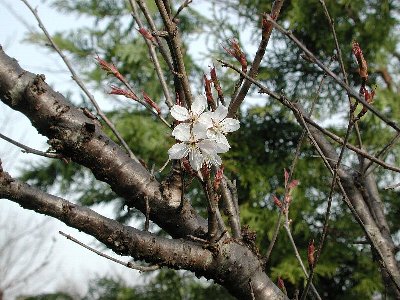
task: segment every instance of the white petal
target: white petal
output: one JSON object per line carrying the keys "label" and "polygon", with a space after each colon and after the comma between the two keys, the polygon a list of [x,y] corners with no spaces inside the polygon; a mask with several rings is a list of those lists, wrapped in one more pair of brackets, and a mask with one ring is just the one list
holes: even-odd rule
{"label": "white petal", "polygon": [[192,168],[196,171],[198,171],[201,167],[203,163],[204,159],[203,155],[202,154],[198,149],[194,149],[192,148],[189,153],[189,161]]}
{"label": "white petal", "polygon": [[191,108],[192,113],[193,113],[196,115],[200,115],[205,109],[207,105],[207,101],[204,95],[199,95],[195,97],[191,106]]}
{"label": "white petal", "polygon": [[221,128],[224,133],[231,132],[238,130],[240,127],[240,123],[238,120],[231,118],[225,118],[220,124]]}
{"label": "white petal", "polygon": [[207,128],[209,128],[213,126],[212,120],[213,112],[205,112],[201,114],[198,119],[197,122],[204,124]]}
{"label": "white petal", "polygon": [[171,109],[171,114],[176,120],[181,121],[185,121],[189,119],[190,118],[189,111],[184,107],[178,105],[174,105]]}
{"label": "white petal", "polygon": [[215,155],[207,157],[212,164],[217,167],[218,167],[222,164],[222,160],[218,154],[215,154]]}
{"label": "white petal", "polygon": [[199,147],[201,150],[203,154],[205,162],[209,164],[212,164],[216,166],[220,166],[222,162],[221,158],[219,157],[216,151],[216,147],[217,149],[218,147],[215,142],[216,141],[205,140],[199,143]]}
{"label": "white petal", "polygon": [[227,139],[224,134],[220,133],[218,133],[215,138],[215,140],[217,143],[218,144],[223,144],[229,147],[230,147],[229,143]]}
{"label": "white petal", "polygon": [[218,143],[217,141],[216,145],[215,150],[217,153],[223,153],[227,152],[230,148],[230,146],[227,140],[226,143]]}
{"label": "white petal", "polygon": [[228,114],[228,110],[225,106],[221,105],[220,104],[214,112],[213,119],[219,122],[224,119],[227,115]]}
{"label": "white petal", "polygon": [[218,143],[214,140],[208,139],[206,139],[199,142],[198,145],[202,152],[213,153],[224,153],[228,151],[230,147],[229,144],[226,144]]}
{"label": "white petal", "polygon": [[217,144],[214,140],[208,139],[204,139],[198,143],[198,146],[202,152],[213,153],[211,152],[216,153]]}
{"label": "white petal", "polygon": [[191,136],[190,127],[191,127],[189,123],[181,123],[176,126],[172,132],[172,136],[174,136],[177,140],[186,142],[190,140]]}
{"label": "white petal", "polygon": [[216,140],[219,133],[220,132],[216,131],[214,127],[207,130],[207,137],[212,140]]}
{"label": "white petal", "polygon": [[169,158],[170,159],[180,159],[186,157],[189,151],[189,148],[187,144],[183,143],[178,143],[180,144],[175,144],[168,150]]}
{"label": "white petal", "polygon": [[201,139],[203,139],[207,137],[207,126],[202,123],[200,123],[196,122],[193,126],[192,130],[193,136],[195,141],[197,141]]}

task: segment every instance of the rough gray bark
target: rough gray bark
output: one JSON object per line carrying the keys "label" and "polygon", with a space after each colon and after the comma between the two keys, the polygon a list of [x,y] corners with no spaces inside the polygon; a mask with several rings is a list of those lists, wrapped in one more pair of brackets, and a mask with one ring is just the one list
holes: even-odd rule
{"label": "rough gray bark", "polygon": [[242,242],[227,238],[222,239],[217,248],[209,249],[203,244],[191,241],[187,236],[204,237],[207,232],[207,222],[198,215],[188,201],[181,202],[181,191],[180,180],[176,180],[177,174],[173,174],[164,182],[160,183],[140,164],[131,159],[129,155],[104,134],[99,124],[86,116],[81,110],[75,107],[60,94],[54,91],[45,83],[43,75],[36,75],[23,70],[15,60],[6,55],[0,46],[0,99],[13,109],[21,112],[27,116],[39,132],[49,138],[49,144],[60,154],[90,169],[98,180],[108,183],[115,193],[126,200],[128,205],[145,212],[146,200],[150,204],[150,219],[171,235],[172,239],[164,238],[123,225],[114,220],[103,217],[91,210],[46,193],[12,178],[2,169],[0,175],[0,196],[11,200],[26,208],[58,219],[70,226],[88,233],[119,254],[177,269],[186,269],[214,280],[228,289],[232,294],[240,299],[252,299],[253,292],[255,299],[288,299],[273,283],[263,271],[262,259]]}

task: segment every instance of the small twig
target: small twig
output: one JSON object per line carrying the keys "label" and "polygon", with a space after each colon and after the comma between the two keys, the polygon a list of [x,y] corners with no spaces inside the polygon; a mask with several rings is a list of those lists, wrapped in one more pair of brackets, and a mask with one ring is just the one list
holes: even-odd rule
{"label": "small twig", "polygon": [[155,0],[157,6],[162,19],[168,33],[168,43],[172,57],[176,66],[176,70],[181,76],[176,76],[180,83],[180,85],[176,86],[176,92],[183,91],[185,99],[180,100],[184,100],[187,106],[191,106],[192,98],[191,90],[183,58],[182,47],[182,43],[179,31],[176,25],[171,18],[169,11],[169,7],[168,3],[163,3],[166,1],[159,0]]}
{"label": "small twig", "polygon": [[149,226],[150,214],[150,210],[149,201],[148,197],[145,196],[145,212],[146,212],[145,216],[145,220],[144,231],[149,231]]}
{"label": "small twig", "polygon": [[[398,132],[392,139],[389,143],[384,146],[375,156],[376,158],[380,157],[384,155],[395,145],[397,141],[400,137],[400,132]],[[372,161],[371,161],[365,166],[364,171],[365,173],[372,164]]]}
{"label": "small twig", "polygon": [[209,243],[212,244],[214,243],[217,237],[218,225],[217,213],[218,207],[217,195],[215,193],[212,186],[210,178],[207,178],[203,184],[204,191],[207,199],[208,215],[208,233]]}
{"label": "small twig", "polygon": [[[147,38],[143,37],[149,50],[149,53],[154,66],[165,97],[165,102],[170,109],[174,104],[170,95],[170,94],[161,66],[154,48],[154,45]],[[141,22],[138,10],[137,3],[133,0],[129,0],[132,10],[133,14],[132,15],[139,27],[140,28],[144,28],[143,23]]]}
{"label": "small twig", "polygon": [[160,269],[160,266],[156,265],[150,266],[143,266],[135,264],[131,262],[124,262],[101,252],[79,241],[70,235],[63,233],[65,232],[59,231],[59,235],[60,234],[68,239],[85,248],[97,254],[98,255],[117,263],[129,268],[144,272],[154,271]]}
{"label": "small twig", "polygon": [[65,158],[62,154],[47,152],[40,151],[29,147],[10,138],[0,133],[0,138],[24,150],[22,151],[24,152],[34,154],[45,157],[52,158],[61,159],[65,159]]}
{"label": "small twig", "polygon": [[174,70],[173,63],[169,54],[162,41],[159,37],[167,37],[169,32],[165,31],[159,31],[156,26],[154,21],[148,9],[145,1],[141,0],[136,0],[136,2],[139,6],[142,12],[145,17],[147,22],[158,45],[158,49],[160,52],[164,60],[167,64],[171,72],[175,71]]}
{"label": "small twig", "polygon": [[398,187],[400,187],[400,183],[396,183],[398,184],[390,185],[384,188],[386,190],[390,189],[394,189]]}
{"label": "small twig", "polygon": [[99,106],[97,102],[93,96],[86,87],[85,85],[73,68],[72,65],[62,51],[56,44],[47,30],[40,18],[38,14],[36,9],[35,9],[29,4],[27,0],[21,0],[29,9],[32,13],[38,22],[40,27],[50,43],[53,48],[60,56],[69,70],[72,76],[72,78],[87,96],[95,108],[98,114],[104,121],[109,127],[114,134],[129,154],[131,158],[138,162],[139,161],[130,149],[130,148],[113,124],[102,111]]}
{"label": "small twig", "polygon": [[[247,76],[254,78],[256,77],[258,73],[259,67],[264,56],[272,31],[273,27],[271,25],[267,30],[262,33],[262,37],[249,71]],[[246,79],[240,89],[237,93],[235,92],[229,107],[228,117],[233,117],[236,113],[247,94],[250,88],[252,82],[247,80]],[[276,19],[279,16],[281,8],[283,4],[284,0],[275,0],[272,6],[271,13]],[[239,82],[241,85],[242,81],[242,77]]]}
{"label": "small twig", "polygon": [[222,198],[224,202],[224,207],[226,210],[230,227],[231,228],[233,237],[237,239],[241,237],[240,220],[240,218],[235,206],[232,193],[229,188],[228,185],[227,181],[230,180],[225,176],[224,176],[221,182],[220,186],[221,190]]}
{"label": "small twig", "polygon": [[[319,0],[323,8],[324,13],[327,19],[332,32],[332,35],[334,39],[337,56],[343,77],[344,82],[348,85],[349,84],[346,71],[343,60],[342,55],[341,49],[338,41],[335,28],[335,24],[331,17],[327,8],[324,0]],[[354,124],[354,125],[356,132],[358,143],[360,149],[362,148],[362,144],[361,135],[357,123]],[[351,110],[352,105],[350,95],[348,95],[349,105]],[[351,118],[353,118],[354,110],[351,114]]]}
{"label": "small twig", "polygon": [[[288,212],[285,213],[286,219],[286,221],[284,227],[287,233],[296,257],[300,265],[302,270],[306,277],[307,278],[309,278],[309,276],[303,262],[299,253],[296,245],[294,241],[293,237],[291,233],[288,217]],[[317,299],[321,300],[322,299],[319,294],[315,287],[311,282],[310,284],[312,289]]]}
{"label": "small twig", "polygon": [[329,220],[330,216],[331,206],[333,198],[334,189],[337,181],[338,173],[342,159],[343,159],[344,152],[347,143],[350,136],[351,130],[354,124],[352,120],[352,111],[349,114],[349,121],[346,133],[344,140],[344,144],[342,145],[339,157],[334,167],[334,172],[333,177],[330,188],[328,199],[327,207],[324,220],[322,234],[316,253],[314,262],[311,268],[309,276],[307,280],[307,283],[300,300],[305,300],[307,296],[309,288],[312,282],[314,271],[318,263],[327,234]]}
{"label": "small twig", "polygon": [[[274,246],[279,232],[282,216],[282,210],[279,211],[278,219],[275,225],[274,229],[274,233],[270,243],[267,249],[266,254],[264,258],[264,264],[266,265],[272,252]],[[306,137],[306,132],[304,128],[297,144],[294,158],[293,158],[291,166],[290,166],[288,182],[290,182],[294,172],[294,169],[297,163],[300,153],[301,148],[304,142]],[[319,95],[327,74],[325,73],[317,89],[316,94],[312,102],[310,110],[307,117],[311,117],[315,107],[315,105]],[[332,56],[331,62],[334,60]],[[286,188],[285,194],[288,192]]]}
{"label": "small twig", "polygon": [[192,0],[185,0],[180,6],[175,14],[172,19],[175,23],[176,19],[180,13],[184,8],[188,7],[189,4],[192,3]]}
{"label": "small twig", "polygon": [[[273,98],[279,101],[284,105],[293,110],[293,105],[289,105],[287,102],[283,101],[281,95],[277,94],[278,93],[273,92],[263,85],[258,81],[250,77],[244,73],[239,69],[233,65],[226,62],[222,60],[218,60],[223,66],[228,67],[244,76],[244,77],[250,81],[259,88],[261,92],[267,94]],[[358,148],[348,143],[346,145],[347,148],[368,159],[380,165],[385,168],[396,172],[400,172],[400,168],[390,165],[379,159]],[[332,139],[336,142],[342,145],[344,144],[344,141],[339,137],[333,133],[325,129],[315,122],[303,114],[303,117],[306,122],[314,127]]]}
{"label": "small twig", "polygon": [[229,233],[228,232],[226,228],[225,224],[220,211],[217,205],[217,210],[215,211],[216,213],[216,217],[218,224],[219,230],[225,233]]}
{"label": "small twig", "polygon": [[298,47],[304,51],[307,56],[311,58],[312,61],[331,77],[343,88],[345,89],[350,96],[355,98],[359,102],[361,103],[386,124],[394,129],[398,132],[400,132],[400,127],[393,121],[389,119],[359,95],[359,93],[355,91],[335,74],[326,66],[301,42],[293,35],[293,33],[285,29],[275,22],[275,20],[268,15],[266,15],[267,20],[271,22],[275,27],[279,31],[293,41]]}
{"label": "small twig", "polygon": [[120,78],[118,78],[120,82],[122,82],[129,91],[136,95],[136,99],[135,100],[143,106],[156,117],[159,119],[170,129],[172,128],[171,124],[169,124],[166,120],[159,112],[154,110],[146,101],[139,97],[138,97],[136,92],[134,89],[124,77]]}

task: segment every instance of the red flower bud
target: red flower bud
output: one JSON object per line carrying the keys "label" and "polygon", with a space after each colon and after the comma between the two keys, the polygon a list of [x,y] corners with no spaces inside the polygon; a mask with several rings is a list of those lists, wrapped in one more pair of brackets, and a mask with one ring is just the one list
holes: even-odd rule
{"label": "red flower bud", "polygon": [[97,56],[96,59],[98,61],[100,68],[106,71],[108,73],[106,74],[111,74],[114,76],[119,80],[123,82],[125,81],[125,79],[119,72],[115,65],[111,63],[109,63]]}
{"label": "red flower bud", "polygon": [[242,70],[245,74],[247,71],[247,61],[245,56],[241,49],[237,40],[233,38],[231,39],[229,39],[228,42],[229,47],[223,47],[226,52],[233,57],[240,63],[242,67]]}
{"label": "red flower bud", "polygon": [[359,68],[359,74],[361,78],[362,78],[364,82],[367,80],[368,76],[368,68],[366,60],[364,58],[363,53],[358,43],[354,41],[353,40],[352,47],[352,51],[356,58]]}
{"label": "red flower bud", "polygon": [[294,188],[299,184],[299,181],[297,180],[293,180],[289,183],[288,188],[290,190]]}
{"label": "red flower bud", "polygon": [[289,178],[289,174],[286,169],[284,169],[284,173],[285,187],[286,189],[288,182]]}
{"label": "red flower bud", "polygon": [[161,111],[158,105],[143,91],[142,90],[143,97],[146,102],[147,103],[156,110],[159,115],[161,114]]}
{"label": "red flower bud", "polygon": [[155,38],[154,37],[148,30],[143,27],[141,28],[139,28],[138,31],[143,37],[153,42],[154,42]]}
{"label": "red flower bud", "polygon": [[273,200],[275,205],[279,207],[279,208],[283,208],[281,207],[283,206],[280,200],[274,195],[272,195]]}
{"label": "red flower bud", "polygon": [[205,163],[204,163],[201,168],[200,170],[203,177],[205,179],[209,178],[210,174],[210,170],[211,171],[209,166]]}
{"label": "red flower bud", "polygon": [[119,95],[123,95],[128,98],[132,99],[136,101],[140,100],[139,99],[133,92],[120,88],[116,86],[112,85],[111,88],[111,92],[110,90],[109,94]]}
{"label": "red flower bud", "polygon": [[[263,38],[267,37],[271,32],[273,28],[273,24],[269,21],[267,19],[265,15],[264,15],[262,19],[262,34]],[[276,18],[278,17],[274,14],[270,14],[270,17],[274,20],[278,19]]]}

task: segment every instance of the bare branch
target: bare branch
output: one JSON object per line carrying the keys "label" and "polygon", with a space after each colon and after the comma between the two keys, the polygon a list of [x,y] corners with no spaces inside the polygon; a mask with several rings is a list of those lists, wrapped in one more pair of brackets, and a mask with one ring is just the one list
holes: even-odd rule
{"label": "bare branch", "polygon": [[[394,252],[392,247],[385,239],[380,232],[375,222],[372,218],[368,210],[366,210],[366,205],[362,196],[352,180],[352,176],[339,168],[338,173],[341,183],[339,186],[345,198],[346,202],[351,209],[353,214],[376,250],[387,268],[390,276],[400,291],[400,272],[397,266],[396,260],[393,254]],[[333,173],[334,162],[338,161],[337,154],[333,148],[320,133],[320,126],[314,126],[308,127],[305,122],[306,118],[306,114],[303,109],[299,104],[288,101],[283,95],[279,95],[271,91],[255,80],[251,78],[233,66],[225,62],[220,61],[224,65],[233,69],[250,80],[264,92],[276,99],[292,110],[296,117],[300,119],[300,124],[307,129],[309,137],[315,139],[314,145],[318,144],[324,155],[320,157],[326,157],[325,163]]]}
{"label": "bare branch", "polygon": [[[282,293],[262,271],[261,262],[253,252],[245,246],[232,242],[222,243],[220,252],[210,252],[201,245],[187,240],[177,239],[170,239],[146,232],[140,231],[132,227],[124,225],[114,220],[105,217],[88,208],[79,206],[60,198],[46,193],[12,178],[9,174],[1,170],[0,175],[0,197],[7,198],[19,204],[23,207],[59,219],[67,225],[82,231],[94,237],[119,255],[128,255],[138,260],[143,260],[149,263],[172,268],[187,269],[201,276],[214,279],[225,283],[232,294],[241,299],[247,298],[251,292],[247,283],[250,278],[254,284],[252,289],[257,299],[288,299]],[[243,257],[249,258],[243,261]],[[232,254],[227,256],[226,252]]]}
{"label": "bare branch", "polygon": [[43,152],[29,147],[10,138],[0,133],[0,138],[20,148],[24,150],[24,152],[29,153],[35,154],[41,156],[51,158],[56,158],[61,159],[65,158],[61,155],[56,153],[47,152]]}
{"label": "bare branch", "polygon": [[160,266],[156,265],[150,266],[143,266],[135,264],[131,262],[124,262],[101,252],[81,242],[70,235],[63,233],[65,232],[59,231],[59,235],[60,234],[68,239],[81,246],[95,253],[100,256],[129,268],[144,272],[154,271],[160,269]]}
{"label": "bare branch", "polygon": [[[165,101],[168,107],[172,107],[174,104],[170,95],[170,94],[161,66],[154,48],[154,45],[147,38],[143,37],[149,50],[149,52],[150,56],[155,68],[160,83],[163,90],[164,95],[166,99]],[[143,23],[141,22],[138,9],[137,4],[134,0],[129,0],[129,2],[131,6],[133,14],[132,15],[139,27],[140,28],[144,28]]]}
{"label": "bare branch", "polygon": [[398,132],[400,131],[400,127],[393,121],[389,119],[385,116],[379,111],[361,97],[358,92],[354,91],[349,85],[344,82],[318,59],[312,52],[308,50],[304,44],[299,41],[290,31],[286,30],[275,22],[268,14],[266,17],[280,32],[284,34],[297,44],[299,48],[305,52],[307,56],[311,58],[313,62],[317,65],[325,72],[331,77],[344,89],[345,89],[350,96],[355,98],[357,101],[361,103],[386,124],[394,129]]}
{"label": "bare branch", "polygon": [[191,2],[192,4],[192,0],[184,0],[184,1],[179,7],[172,19],[175,23],[175,21],[180,13],[184,8],[188,7]]}
{"label": "bare branch", "polygon": [[82,90],[89,99],[95,108],[98,114],[104,121],[109,127],[120,142],[129,154],[132,159],[138,160],[131,150],[127,143],[124,140],[119,132],[118,132],[113,124],[102,111],[100,107],[95,99],[81,79],[77,74],[68,59],[54,41],[44,25],[41,20],[38,14],[36,9],[32,8],[32,7],[27,0],[21,0],[29,9],[32,13],[38,22],[40,27],[45,35],[49,41],[52,47],[60,56],[69,70],[72,76],[72,78]]}
{"label": "bare branch", "polygon": [[[261,62],[263,57],[271,35],[273,27],[269,26],[270,27],[263,29],[262,37],[256,53],[250,69],[247,75],[252,78],[256,78],[259,68]],[[247,94],[250,88],[252,81],[246,80],[243,84],[240,90],[239,90],[234,100],[233,98],[229,106],[229,110],[228,117],[233,117],[236,113]],[[272,6],[271,13],[270,15],[275,19],[279,16],[281,8],[285,0],[275,0]],[[266,23],[265,26],[268,26]]]}
{"label": "bare branch", "polygon": [[[179,31],[176,25],[171,18],[170,14],[168,13],[169,7],[161,0],[156,0],[156,4],[163,20],[165,26],[168,33],[168,38],[170,51],[175,65],[178,79],[181,84],[182,88],[185,98],[185,102],[189,107],[192,101],[192,97],[191,90],[183,59],[182,48],[182,43]],[[179,92],[180,88],[176,88],[176,92]]]}
{"label": "bare branch", "polygon": [[225,209],[228,217],[230,227],[232,231],[232,234],[234,238],[240,238],[241,236],[240,220],[239,213],[236,209],[234,202],[238,200],[233,198],[235,197],[234,196],[230,190],[227,182],[229,179],[224,176],[222,180],[220,185],[223,203]]}
{"label": "bare branch", "polygon": [[[258,81],[248,76],[239,69],[233,65],[221,60],[217,60],[223,64],[223,66],[228,67],[243,76],[248,80],[252,82],[253,84],[259,88],[261,93],[264,93],[279,101],[284,105],[286,105],[282,98],[282,96],[270,90]],[[395,166],[390,165],[379,159],[367,153],[363,150],[348,143],[346,145],[347,148],[364,157],[380,165],[385,168],[396,172],[400,172],[400,168]],[[303,113],[303,117],[305,121],[335,141],[342,145],[344,144],[343,139],[331,132],[325,129],[304,114]],[[287,107],[289,108],[292,106],[288,105]]]}
{"label": "bare branch", "polygon": [[88,117],[45,83],[43,74],[36,76],[20,68],[17,62],[0,50],[0,99],[15,110],[19,111],[28,116],[39,132],[49,138],[49,142],[55,151],[90,169],[98,179],[108,183],[116,194],[125,199],[128,206],[137,208],[145,214],[145,204],[144,197],[147,196],[151,207],[150,218],[152,220],[174,237],[185,237],[195,232],[200,235],[207,232],[207,226],[205,220],[196,213],[188,201],[182,203],[181,210],[177,210],[180,204],[181,194],[170,194],[168,189],[161,191],[159,183],[142,164],[133,160],[103,132],[99,124]]}

